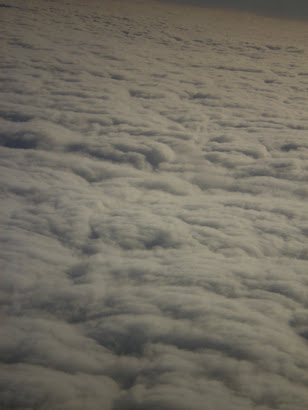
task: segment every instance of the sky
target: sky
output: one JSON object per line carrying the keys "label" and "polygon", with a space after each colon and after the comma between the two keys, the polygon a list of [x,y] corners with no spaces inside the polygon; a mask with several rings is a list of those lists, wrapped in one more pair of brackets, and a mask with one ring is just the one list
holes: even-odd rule
{"label": "sky", "polygon": [[308,294],[307,261],[308,97],[307,24],[301,20],[157,1],[120,0],[99,2],[33,0],[26,5],[20,0],[0,4],[1,89],[0,102],[1,215],[0,224],[1,301],[0,354],[0,409],[119,410],[241,410],[306,410],[308,405]]}
{"label": "sky", "polygon": [[205,7],[228,8],[239,10],[256,12],[260,14],[270,15],[278,17],[295,18],[307,19],[308,15],[308,4],[306,0],[159,0],[163,2],[168,2],[185,5],[191,5]]}

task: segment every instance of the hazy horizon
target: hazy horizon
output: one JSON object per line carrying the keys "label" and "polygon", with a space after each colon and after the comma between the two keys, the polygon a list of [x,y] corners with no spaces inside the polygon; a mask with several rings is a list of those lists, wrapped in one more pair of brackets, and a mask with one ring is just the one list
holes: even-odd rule
{"label": "hazy horizon", "polygon": [[172,3],[189,6],[206,7],[211,7],[225,9],[232,9],[240,11],[245,11],[277,17],[308,19],[308,4],[306,0],[233,0],[158,0],[164,3]]}

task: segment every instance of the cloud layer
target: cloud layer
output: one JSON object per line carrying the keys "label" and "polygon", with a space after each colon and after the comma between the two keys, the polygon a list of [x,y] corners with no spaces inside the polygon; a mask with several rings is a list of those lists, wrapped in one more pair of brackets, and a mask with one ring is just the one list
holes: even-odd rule
{"label": "cloud layer", "polygon": [[193,409],[306,409],[308,401],[307,218],[307,88],[307,29],[305,24],[209,10],[154,3],[107,1],[102,5],[32,1],[29,7],[17,0],[1,5],[1,47],[5,52],[1,72],[0,142],[1,146],[1,292],[3,321],[0,342],[0,408],[145,410]]}

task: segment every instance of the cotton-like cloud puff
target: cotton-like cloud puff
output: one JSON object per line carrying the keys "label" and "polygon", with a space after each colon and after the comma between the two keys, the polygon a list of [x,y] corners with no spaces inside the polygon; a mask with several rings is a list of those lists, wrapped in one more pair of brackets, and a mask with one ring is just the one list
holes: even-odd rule
{"label": "cotton-like cloud puff", "polygon": [[1,211],[0,225],[2,321],[0,343],[0,409],[163,409],[280,409],[305,410],[308,402],[307,219],[307,28],[303,22],[169,4],[161,2],[114,1],[94,2],[43,2],[35,0],[26,6],[18,0],[0,6],[1,49],[5,50],[0,77]]}

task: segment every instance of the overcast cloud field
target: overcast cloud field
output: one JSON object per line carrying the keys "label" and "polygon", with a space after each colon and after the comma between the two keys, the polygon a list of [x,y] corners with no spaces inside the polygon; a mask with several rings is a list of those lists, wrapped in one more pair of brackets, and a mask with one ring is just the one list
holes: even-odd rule
{"label": "overcast cloud field", "polygon": [[1,250],[0,409],[92,410],[264,410],[268,409],[303,410],[308,409],[308,211],[307,207],[308,185],[308,22],[230,11],[138,0],[79,1],[8,0],[0,5],[0,60]]}

